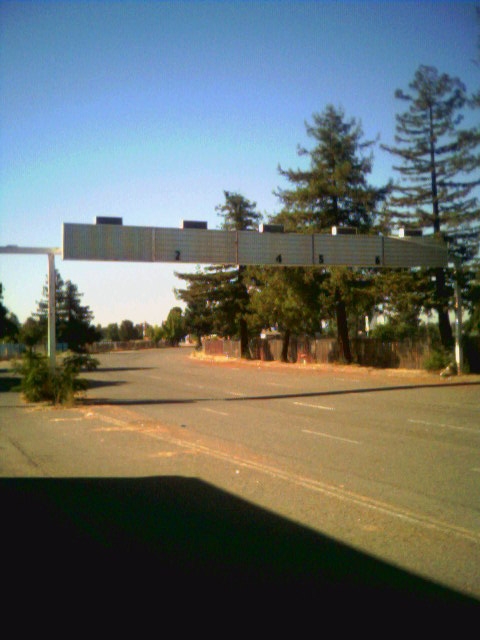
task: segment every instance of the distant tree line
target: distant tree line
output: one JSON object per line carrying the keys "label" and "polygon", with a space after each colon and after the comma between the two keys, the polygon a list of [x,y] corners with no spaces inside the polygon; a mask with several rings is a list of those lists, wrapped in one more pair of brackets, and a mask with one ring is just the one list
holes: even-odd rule
{"label": "distant tree line", "polygon": [[123,320],[120,324],[116,323],[111,323],[105,327],[97,326],[97,332],[102,340],[118,342],[132,341],[146,339],[150,340],[157,344],[163,342],[171,346],[177,346],[186,334],[182,309],[176,306],[171,309],[165,321],[160,325],[151,325],[147,323],[135,324],[130,320]]}
{"label": "distant tree line", "polygon": [[[55,312],[56,342],[68,344],[69,349],[78,353],[85,351],[85,346],[100,339],[100,334],[92,323],[94,315],[89,307],[81,304],[82,294],[78,291],[78,287],[69,280],[65,282],[57,270],[55,276]],[[43,296],[37,304],[37,311],[28,318],[23,324],[2,305],[2,286],[0,282],[0,317],[6,320],[0,320],[0,342],[19,342],[31,348],[40,343],[47,341],[48,331],[48,288],[46,283],[43,289]]]}
{"label": "distant tree line", "polygon": [[[101,341],[125,342],[148,339],[157,344],[161,342],[176,347],[186,334],[184,319],[182,309],[177,306],[171,309],[166,320],[161,325],[135,324],[127,318],[120,323],[111,323],[105,327],[93,325],[94,314],[89,307],[81,304],[82,294],[78,291],[78,287],[69,280],[64,282],[59,272],[56,271],[55,311],[56,321],[56,344],[66,344],[70,350],[79,353],[85,352],[88,344]],[[37,303],[37,311],[22,324],[18,320],[3,304],[3,286],[0,282],[0,342],[23,343],[30,349],[39,344],[48,342],[48,287],[45,283],[42,299]]]}

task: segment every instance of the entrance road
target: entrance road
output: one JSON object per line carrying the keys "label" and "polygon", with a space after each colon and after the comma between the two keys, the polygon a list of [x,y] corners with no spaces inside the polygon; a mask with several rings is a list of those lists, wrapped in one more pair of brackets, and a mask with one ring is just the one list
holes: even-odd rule
{"label": "entrance road", "polygon": [[[193,357],[189,348],[104,354],[98,371],[85,374],[92,384],[81,404],[66,410],[22,406],[18,394],[3,394],[1,438],[5,455],[0,470],[2,477],[116,477],[177,476],[200,479],[242,499],[402,569],[480,600],[480,376],[467,376],[445,379],[424,373],[369,370],[353,367],[323,367],[266,363],[214,362]],[[43,440],[34,440],[30,431],[18,429],[18,417],[23,411],[24,422],[41,419]]]}

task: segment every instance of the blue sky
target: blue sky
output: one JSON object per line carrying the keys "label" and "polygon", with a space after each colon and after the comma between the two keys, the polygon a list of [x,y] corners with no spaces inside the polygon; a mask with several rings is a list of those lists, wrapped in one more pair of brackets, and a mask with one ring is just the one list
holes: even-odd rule
{"label": "blue sky", "polygon": [[[312,115],[333,104],[361,122],[367,140],[380,136],[381,143],[392,144],[395,131],[395,115],[406,107],[394,97],[395,88],[407,89],[421,63],[460,78],[471,92],[479,88],[480,68],[472,61],[478,57],[479,24],[475,13],[476,2],[443,1],[229,1],[219,2],[79,2],[0,2],[0,245],[60,247],[62,222],[92,223],[97,215],[120,216],[127,225],[178,227],[182,219],[206,220],[211,230],[221,223],[214,207],[224,202],[223,190],[236,191],[257,204],[257,209],[268,216],[281,208],[273,191],[286,186],[277,169],[301,166],[297,145],[312,146],[304,130]],[[159,325],[177,303],[172,289],[183,285],[173,270],[192,271],[192,265],[63,261],[57,256],[56,266],[64,280],[72,279],[95,316],[94,322],[105,325],[127,319]],[[0,280],[4,288],[4,304],[23,322],[38,306],[47,272],[47,256],[0,255]],[[376,147],[371,182],[379,185],[395,177],[392,158]]]}

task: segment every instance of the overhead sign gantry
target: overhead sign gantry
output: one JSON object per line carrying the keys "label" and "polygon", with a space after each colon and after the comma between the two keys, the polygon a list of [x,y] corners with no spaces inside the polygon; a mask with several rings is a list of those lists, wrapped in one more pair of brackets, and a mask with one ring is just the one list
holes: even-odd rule
{"label": "overhead sign gantry", "polygon": [[184,221],[180,228],[124,226],[122,218],[97,217],[94,224],[63,223],[62,248],[32,248],[9,245],[0,248],[0,253],[21,254],[47,254],[49,259],[48,286],[48,350],[51,367],[55,368],[55,255],[61,255],[64,260],[148,262],[241,265],[304,266],[340,266],[390,268],[427,267],[448,267],[448,246],[442,239],[402,233],[398,237],[354,234],[349,229],[332,227],[331,234],[312,234],[284,233],[279,225],[260,225],[259,231],[240,231],[208,230],[206,222]]}
{"label": "overhead sign gantry", "polygon": [[212,264],[294,266],[339,266],[396,268],[401,267],[446,267],[448,260],[446,243],[441,238],[412,236],[396,237],[375,235],[345,234],[342,228],[333,228],[331,234],[309,234],[273,232],[274,225],[261,227],[259,231],[240,231],[208,230],[205,223],[194,222],[184,223],[181,228],[125,226],[116,217],[114,223],[108,223],[108,218],[101,218],[101,223],[93,224],[63,223],[63,260],[150,262]]}

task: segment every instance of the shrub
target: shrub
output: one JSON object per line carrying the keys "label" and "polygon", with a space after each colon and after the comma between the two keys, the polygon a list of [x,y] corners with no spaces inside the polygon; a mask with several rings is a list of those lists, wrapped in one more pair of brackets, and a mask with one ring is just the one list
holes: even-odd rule
{"label": "shrub", "polygon": [[21,377],[21,389],[26,399],[30,402],[40,402],[45,401],[54,404],[64,404],[73,402],[75,393],[87,388],[87,381],[77,379],[81,367],[76,356],[72,356],[70,360],[67,358],[63,365],[52,370],[47,357],[33,352],[26,352],[20,364],[15,367],[16,371]]}
{"label": "shrub", "polygon": [[451,364],[453,360],[451,352],[442,348],[438,348],[431,351],[430,353],[425,359],[423,363],[423,367],[428,371],[438,371],[446,367]]}
{"label": "shrub", "polygon": [[89,371],[95,370],[99,366],[99,361],[88,354],[84,353],[75,353],[65,357],[63,361],[63,367],[66,368],[75,373],[79,373],[82,368],[83,368]]}

